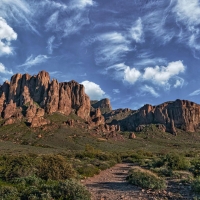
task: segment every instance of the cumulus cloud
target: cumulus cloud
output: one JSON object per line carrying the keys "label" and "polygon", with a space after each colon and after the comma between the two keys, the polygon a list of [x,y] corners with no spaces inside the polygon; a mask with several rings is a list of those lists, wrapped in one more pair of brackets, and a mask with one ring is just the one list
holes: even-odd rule
{"label": "cumulus cloud", "polygon": [[200,89],[196,90],[193,92],[188,95],[190,96],[196,96],[200,94]]}
{"label": "cumulus cloud", "polygon": [[143,79],[145,80],[152,81],[156,84],[163,85],[167,84],[169,80],[170,79],[175,76],[179,74],[184,72],[186,68],[183,64],[182,61],[176,61],[174,62],[170,62],[167,67],[163,66],[156,66],[155,68],[151,67],[148,67],[144,69]]}
{"label": "cumulus cloud", "polygon": [[6,54],[12,54],[13,50],[13,48],[11,46],[11,42],[12,40],[16,40],[17,38],[17,33],[7,24],[6,20],[1,17],[0,18],[0,56]]}
{"label": "cumulus cloud", "polygon": [[131,84],[133,84],[140,78],[141,74],[139,70],[138,72],[138,70],[134,68],[130,69],[130,67],[127,67],[124,71],[124,80],[130,83]]}
{"label": "cumulus cloud", "polygon": [[185,0],[178,0],[176,6],[174,7],[174,11],[175,11],[179,20],[180,20],[187,25],[196,25],[200,24],[199,20],[200,16],[200,4],[198,0],[189,0],[191,1]]}
{"label": "cumulus cloud", "polygon": [[132,39],[136,41],[136,43],[139,43],[144,41],[143,34],[143,27],[141,18],[139,18],[131,29],[130,32]]}
{"label": "cumulus cloud", "polygon": [[32,55],[30,56],[26,59],[26,60],[24,64],[17,66],[20,67],[25,67],[25,69],[27,69],[33,66],[46,62],[49,58],[48,56],[44,55],[39,55],[35,57]]}
{"label": "cumulus cloud", "polygon": [[[184,72],[185,72],[186,67],[183,65],[182,61],[177,61],[173,62],[169,62],[167,66],[163,66],[147,67],[142,70],[140,70],[134,67],[127,66],[126,64],[122,63],[116,64],[106,68],[105,74],[110,74],[115,77],[114,78],[118,80],[122,80],[123,82],[127,82],[130,84],[134,84],[138,82],[143,83],[148,83],[146,82],[153,84],[157,86],[163,87],[166,89],[170,89],[171,84],[174,88],[182,87],[184,83],[184,79],[178,76],[180,74]],[[152,95],[157,96],[157,94],[153,92],[152,88],[151,91],[150,89]],[[144,86],[143,91],[148,87]]]}
{"label": "cumulus cloud", "polygon": [[140,89],[142,93],[148,93],[155,97],[159,97],[160,96],[155,90],[153,87],[146,85],[145,85],[140,88]]}
{"label": "cumulus cloud", "polygon": [[6,69],[6,68],[1,62],[0,65],[0,73],[6,75],[12,75],[13,73],[13,72],[11,69],[10,71]]}
{"label": "cumulus cloud", "polygon": [[91,82],[87,80],[86,81],[82,81],[84,82],[80,83],[84,85],[86,94],[90,97],[91,100],[98,100],[102,99],[105,95],[105,93],[98,84],[94,83],[95,82]]}

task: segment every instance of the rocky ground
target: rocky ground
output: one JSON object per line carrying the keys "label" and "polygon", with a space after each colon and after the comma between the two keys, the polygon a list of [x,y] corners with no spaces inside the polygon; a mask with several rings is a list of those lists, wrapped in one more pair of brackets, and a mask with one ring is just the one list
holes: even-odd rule
{"label": "rocky ground", "polygon": [[191,190],[189,185],[185,184],[181,184],[176,180],[168,180],[168,185],[167,189],[163,191],[159,191],[145,190],[141,188],[128,184],[125,179],[127,175],[128,171],[133,164],[127,163],[118,164],[111,168],[106,170],[95,176],[84,180],[82,182],[88,189],[92,195],[92,200],[144,200],[151,199],[155,200],[160,199],[158,200],[171,199],[175,200],[178,199],[189,199],[187,200],[193,199],[193,195],[191,194]]}

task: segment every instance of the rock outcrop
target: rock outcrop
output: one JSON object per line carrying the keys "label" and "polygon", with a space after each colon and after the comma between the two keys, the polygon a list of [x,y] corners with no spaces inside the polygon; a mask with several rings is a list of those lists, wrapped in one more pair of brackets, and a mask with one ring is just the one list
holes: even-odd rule
{"label": "rock outcrop", "polygon": [[[160,131],[165,131],[177,135],[177,128],[185,131],[192,132],[196,131],[200,126],[200,105],[186,100],[179,100],[168,102],[155,106],[147,104],[138,110],[122,109],[112,110],[111,104],[109,99],[103,99],[99,101],[90,101],[89,97],[85,94],[84,86],[74,81],[60,83],[56,80],[51,80],[48,72],[42,71],[37,75],[32,76],[28,74],[16,74],[12,76],[10,82],[8,81],[4,82],[0,87],[0,114],[4,121],[4,125],[14,123],[23,118],[32,127],[42,126],[50,123],[50,121],[45,119],[46,114],[51,114],[57,112],[66,115],[73,113],[87,121],[88,128],[92,129],[92,128],[96,129],[100,132],[110,133],[114,134],[121,131],[142,131],[148,124],[155,124]],[[68,121],[67,124],[73,128],[74,124],[72,121]]]}
{"label": "rock outcrop", "polygon": [[99,108],[100,109],[102,114],[108,113],[108,112],[112,111],[112,106],[111,108],[110,100],[108,98],[104,98],[106,99],[103,99],[99,101],[91,101],[91,104],[92,108],[98,109],[96,108]]}
{"label": "rock outcrop", "polygon": [[[22,74],[16,74],[12,76],[10,82],[6,81],[0,88],[0,114],[4,119],[8,119],[16,115],[16,110],[21,108],[23,113],[24,117],[26,117],[28,122],[32,124],[31,126],[35,127],[40,124],[46,124],[46,123],[43,117],[45,113],[50,114],[55,112],[59,112],[65,115],[69,115],[71,113],[75,113],[80,117],[86,120],[90,119],[90,101],[89,97],[85,93],[84,86],[74,81],[60,83],[56,80],[51,81],[48,72],[42,71],[38,75],[32,76],[28,74],[20,75]],[[11,123],[12,119],[7,122]]]}
{"label": "rock outcrop", "polygon": [[[143,107],[136,111],[131,111],[131,113],[122,118],[117,121],[120,125],[122,129],[122,130],[131,131],[141,131],[145,125],[150,124],[156,124],[157,127],[163,131],[166,131],[171,133],[175,135],[177,134],[176,128],[182,129],[182,130],[190,132],[194,132],[199,127],[200,123],[200,105],[197,104],[186,100],[181,100],[177,100],[172,102],[168,102],[161,104],[157,106],[153,106],[148,104],[144,105]],[[113,121],[109,122],[115,124],[117,120],[113,120]],[[117,112],[116,115],[118,114],[120,112]],[[113,114],[113,119],[115,118]]]}

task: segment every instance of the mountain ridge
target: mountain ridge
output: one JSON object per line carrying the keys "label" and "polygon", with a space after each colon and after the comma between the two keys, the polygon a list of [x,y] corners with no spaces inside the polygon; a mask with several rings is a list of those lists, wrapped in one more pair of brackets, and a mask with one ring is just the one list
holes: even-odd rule
{"label": "mountain ridge", "polygon": [[[69,82],[63,82],[59,83],[55,78],[51,80],[48,72],[44,71],[40,71],[37,75],[32,76],[28,74],[16,74],[11,77],[10,81],[5,81],[0,87],[0,115],[5,120],[4,125],[12,124],[19,120],[25,119],[25,122],[32,127],[38,127],[50,124],[51,122],[45,118],[45,114],[49,115],[56,112],[66,115],[73,113],[80,117],[87,123],[90,128],[95,128],[100,132],[115,133],[121,131],[132,131],[141,132],[148,124],[155,124],[162,131],[171,133],[175,135],[177,134],[176,128],[190,132],[194,132],[199,128],[200,122],[200,105],[190,101],[178,99],[174,101],[168,101],[156,106],[154,106],[147,104],[137,110],[125,109],[121,109],[113,110],[109,99],[103,99],[99,101],[91,101],[87,94],[85,93],[84,86],[73,80]],[[69,122],[71,125],[73,122]]]}

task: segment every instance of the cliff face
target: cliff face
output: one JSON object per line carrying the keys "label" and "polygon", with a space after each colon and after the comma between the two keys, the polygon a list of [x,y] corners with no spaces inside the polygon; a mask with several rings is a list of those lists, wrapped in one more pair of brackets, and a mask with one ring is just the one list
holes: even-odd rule
{"label": "cliff face", "polygon": [[0,88],[0,113],[3,118],[7,119],[13,117],[19,108],[23,109],[24,105],[27,109],[21,113],[30,120],[34,118],[35,121],[38,121],[33,117],[38,117],[39,122],[44,114],[45,113],[50,114],[54,112],[59,112],[63,114],[68,115],[72,112],[74,112],[80,117],[86,120],[90,117],[90,101],[89,97],[85,94],[84,90],[84,86],[74,81],[68,82],[60,83],[56,80],[51,81],[48,72],[42,71],[36,76],[31,76],[27,74],[22,75],[18,74],[12,76],[10,82],[5,82]]}
{"label": "cliff face", "polygon": [[91,101],[91,104],[92,108],[96,108],[94,109],[98,108],[100,109],[102,114],[107,113],[111,111],[112,111],[112,106],[111,108],[110,100],[107,98],[101,100],[99,101]]}
{"label": "cliff face", "polygon": [[45,125],[51,123],[44,118],[45,113],[49,114],[57,112],[67,115],[74,113],[83,119],[87,121],[90,127],[95,127],[99,126],[99,131],[106,132],[111,131],[120,131],[120,129],[126,131],[141,131],[147,124],[155,124],[160,130],[170,132],[176,135],[176,127],[185,131],[192,132],[196,131],[200,126],[200,105],[186,100],[178,100],[161,104],[157,106],[153,106],[148,104],[137,110],[124,109],[112,110],[111,104],[109,99],[104,99],[100,101],[92,101],[91,104],[89,98],[84,91],[84,86],[74,81],[60,83],[56,80],[50,80],[49,74],[42,70],[38,75],[32,76],[28,74],[23,75],[19,74],[12,76],[10,82],[6,81],[3,85],[0,86],[0,116],[5,119],[5,125],[15,123],[16,120],[21,120],[24,116],[31,127],[37,127],[41,125]]}
{"label": "cliff face", "polygon": [[124,130],[135,131],[140,131],[142,125],[153,124],[159,124],[164,125],[166,131],[171,133],[176,134],[176,128],[182,129],[182,130],[190,132],[193,132],[199,127],[200,123],[200,105],[197,104],[189,101],[183,100],[175,100],[177,101],[163,103],[157,106],[153,106],[148,104],[143,106],[143,107],[138,110],[133,112],[125,118],[121,120],[118,120],[118,122]]}

